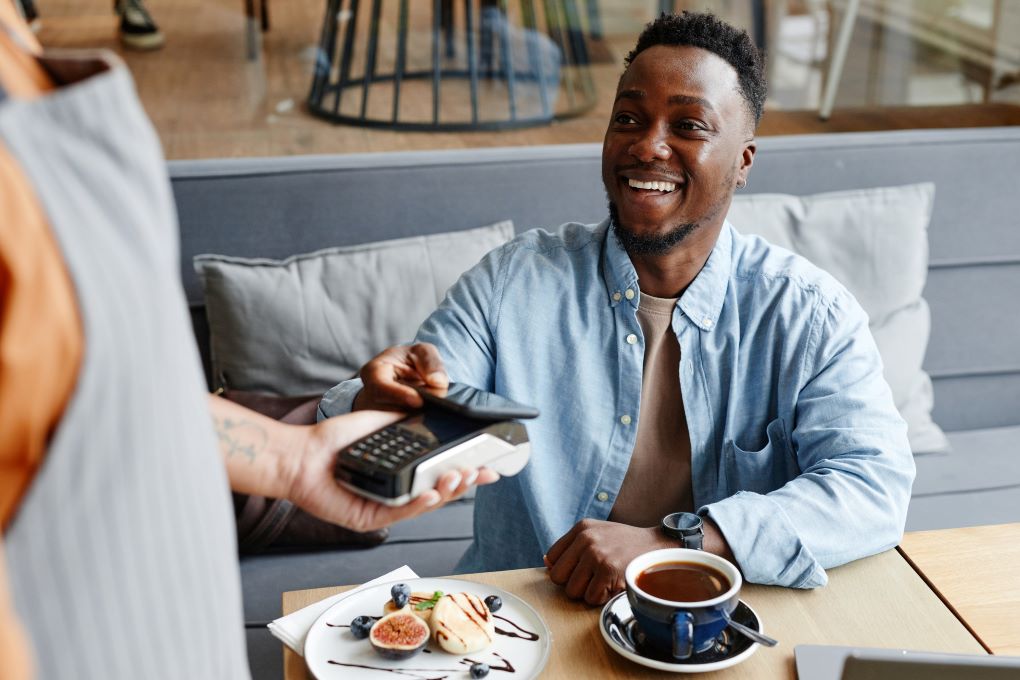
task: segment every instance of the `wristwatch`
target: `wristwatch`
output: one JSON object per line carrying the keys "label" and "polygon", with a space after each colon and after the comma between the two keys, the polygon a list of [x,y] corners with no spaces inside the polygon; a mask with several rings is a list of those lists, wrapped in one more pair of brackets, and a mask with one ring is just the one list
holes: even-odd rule
{"label": "wristwatch", "polygon": [[703,545],[703,520],[698,514],[686,512],[678,512],[667,515],[663,518],[660,526],[662,531],[665,535],[680,541],[685,548],[701,550]]}

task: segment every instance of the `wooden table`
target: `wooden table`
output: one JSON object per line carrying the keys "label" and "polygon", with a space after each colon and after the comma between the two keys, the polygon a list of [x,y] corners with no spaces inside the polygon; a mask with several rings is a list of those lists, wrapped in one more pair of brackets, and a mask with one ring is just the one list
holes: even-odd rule
{"label": "wooden table", "polygon": [[990,653],[1006,655],[1020,655],[1020,523],[909,533],[902,540],[900,551],[929,585]]}
{"label": "wooden table", "polygon": [[[830,582],[826,588],[806,591],[755,585],[745,586],[741,596],[760,614],[765,632],[781,641],[777,648],[761,648],[746,661],[710,676],[735,679],[796,678],[793,649],[797,644],[826,644],[908,648],[961,653],[984,653],[983,647],[897,550],[893,550],[829,571]],[[561,589],[550,582],[543,568],[457,576],[465,579],[495,585],[522,597],[542,615],[552,632],[553,652],[541,678],[553,680],[583,678],[664,678],[664,674],[630,662],[612,651],[602,639],[597,622],[600,609],[566,599]],[[283,612],[288,613],[348,588],[336,587],[283,593]],[[302,657],[285,648],[285,680],[303,680],[308,677]]]}

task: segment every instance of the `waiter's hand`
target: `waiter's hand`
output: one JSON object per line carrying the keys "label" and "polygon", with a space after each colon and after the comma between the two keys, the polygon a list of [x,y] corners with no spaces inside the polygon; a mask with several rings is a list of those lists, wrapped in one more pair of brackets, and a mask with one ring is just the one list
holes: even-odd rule
{"label": "waiter's hand", "polygon": [[544,558],[550,578],[555,583],[565,587],[565,594],[574,599],[582,599],[589,604],[602,605],[612,596],[625,589],[625,568],[634,557],[652,550],[678,547],[676,542],[663,535],[657,527],[645,528],[585,518],[579,522],[566,534],[555,542]]}
{"label": "waiter's hand", "polygon": [[450,383],[438,351],[434,345],[427,343],[416,344],[390,347],[366,363],[359,373],[364,385],[355,400],[353,406],[354,410],[370,409],[389,410],[405,410],[421,408],[423,404],[422,398],[412,386],[425,387],[443,393]]}
{"label": "waiter's hand", "polygon": [[403,506],[392,507],[366,499],[337,484],[333,477],[333,472],[337,451],[365,435],[400,419],[402,414],[373,411],[347,414],[322,421],[307,429],[307,437],[300,456],[295,456],[295,466],[290,475],[290,487],[286,497],[297,506],[320,518],[356,531],[370,531],[433,510],[450,501],[458,498],[474,485],[489,484],[499,479],[499,475],[488,468],[469,468],[443,473],[434,488],[423,493]]}

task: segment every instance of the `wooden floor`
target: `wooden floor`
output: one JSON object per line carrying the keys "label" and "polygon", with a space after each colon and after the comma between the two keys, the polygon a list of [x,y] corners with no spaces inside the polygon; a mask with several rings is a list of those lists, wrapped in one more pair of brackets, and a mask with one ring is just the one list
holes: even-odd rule
{"label": "wooden floor", "polygon": [[[135,76],[140,97],[160,136],[168,158],[234,157],[572,143],[601,141],[608,118],[611,94],[622,67],[622,55],[634,40],[634,34],[612,36],[592,46],[599,62],[590,67],[599,99],[586,115],[535,128],[500,132],[408,133],[335,125],[309,115],[303,106],[310,88],[325,4],[322,0],[271,0],[271,30],[263,36],[260,61],[247,60],[243,0],[147,0],[148,5],[166,36],[166,47],[150,54],[125,51],[118,44],[109,0],[40,0],[42,23],[39,38],[46,47],[105,47],[119,51]],[[1001,103],[928,107],[838,108],[829,122],[821,122],[813,111],[767,110],[759,135],[909,128],[1020,125],[1020,106]],[[427,93],[416,99],[412,88],[404,96],[406,105],[431,108]],[[380,46],[380,53],[393,54],[392,44]],[[630,17],[633,26],[640,26],[640,18]]]}

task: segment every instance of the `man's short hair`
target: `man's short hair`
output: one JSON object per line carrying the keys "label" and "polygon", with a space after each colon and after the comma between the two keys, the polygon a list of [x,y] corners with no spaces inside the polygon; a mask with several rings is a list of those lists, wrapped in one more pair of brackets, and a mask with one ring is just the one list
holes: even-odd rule
{"label": "man's short hair", "polygon": [[632,62],[642,51],[657,45],[697,47],[714,53],[729,63],[738,75],[740,91],[753,117],[755,128],[760,121],[767,93],[767,88],[762,55],[746,31],[733,27],[709,13],[684,12],[678,15],[664,13],[657,19],[647,25],[639,37],[636,46],[626,57],[625,65],[629,67]]}

